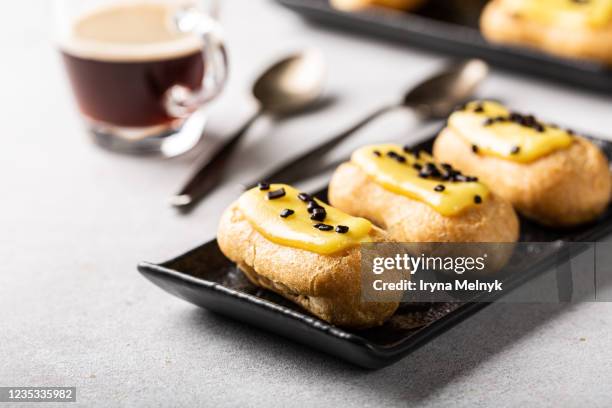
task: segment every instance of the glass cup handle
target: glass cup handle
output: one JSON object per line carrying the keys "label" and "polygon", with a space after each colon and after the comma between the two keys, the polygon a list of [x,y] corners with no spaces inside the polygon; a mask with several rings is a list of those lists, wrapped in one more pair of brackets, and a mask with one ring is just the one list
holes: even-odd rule
{"label": "glass cup handle", "polygon": [[220,24],[210,16],[198,10],[191,8],[179,10],[175,16],[175,23],[180,32],[195,33],[203,39],[203,57],[205,61],[204,75],[201,90],[195,91],[181,85],[173,85],[166,93],[166,99],[165,103],[168,114],[174,117],[184,117],[192,113],[221,93],[228,75],[228,60]]}

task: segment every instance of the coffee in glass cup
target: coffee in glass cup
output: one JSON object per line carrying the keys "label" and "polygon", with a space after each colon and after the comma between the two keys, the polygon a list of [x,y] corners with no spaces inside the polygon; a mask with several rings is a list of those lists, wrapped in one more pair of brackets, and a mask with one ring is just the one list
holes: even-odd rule
{"label": "coffee in glass cup", "polygon": [[[75,14],[63,23],[64,31],[59,43],[62,56],[77,103],[97,142],[112,149],[133,152],[163,151],[163,145],[170,143],[186,150],[198,140],[200,136],[181,131],[184,122],[193,114],[219,93],[224,83],[227,69],[226,58],[217,23],[204,11],[191,2],[141,0],[137,1],[95,1],[93,6]],[[180,148],[173,150],[172,154],[182,153]],[[193,139],[177,142],[180,137]]]}

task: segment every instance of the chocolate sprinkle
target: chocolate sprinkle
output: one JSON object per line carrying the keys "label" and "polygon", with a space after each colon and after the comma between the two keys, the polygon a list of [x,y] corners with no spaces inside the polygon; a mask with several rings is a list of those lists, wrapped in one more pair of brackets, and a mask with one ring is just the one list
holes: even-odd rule
{"label": "chocolate sprinkle", "polygon": [[478,153],[479,149],[478,146],[473,144],[471,147],[473,153]]}
{"label": "chocolate sprinkle", "polygon": [[430,162],[429,162],[420,170],[419,175],[419,177],[426,178],[441,178],[442,176],[441,172],[438,170],[434,163]]}
{"label": "chocolate sprinkle", "polygon": [[517,124],[521,126],[533,129],[536,131],[541,133],[545,131],[545,126],[540,122],[532,115],[525,115],[515,112],[510,112],[509,116],[499,116],[488,118],[483,122],[483,126],[490,126],[496,123],[505,123],[509,122]]}
{"label": "chocolate sprinkle", "polygon": [[312,197],[309,194],[305,193],[299,193],[297,197],[302,201],[307,202],[312,201]]}
{"label": "chocolate sprinkle", "polygon": [[516,146],[512,147],[510,154],[515,155],[519,153],[520,152],[520,148],[519,146]]}
{"label": "chocolate sprinkle", "polygon": [[270,200],[280,198],[284,196],[285,196],[286,192],[285,192],[284,188],[280,188],[280,189],[268,192],[267,194],[267,198]]}
{"label": "chocolate sprinkle", "polygon": [[390,151],[385,154],[389,157],[399,162],[400,163],[404,163],[406,162],[406,158],[403,156],[399,154],[394,151]]}
{"label": "chocolate sprinkle", "polygon": [[270,184],[266,182],[259,182],[257,186],[258,186],[259,190],[269,190],[270,188]]}
{"label": "chocolate sprinkle", "polygon": [[307,210],[310,214],[311,213],[316,209],[323,209],[323,207],[319,205],[316,201],[312,200],[313,201],[309,201],[307,205]]}
{"label": "chocolate sprinkle", "polygon": [[349,226],[339,225],[335,228],[335,232],[342,234],[347,233],[349,230]]}
{"label": "chocolate sprinkle", "polygon": [[[478,181],[477,177],[463,175],[460,171],[455,169],[448,163],[441,163],[437,165],[433,162],[427,162],[424,166],[419,163],[415,163],[411,166],[418,171],[418,176],[422,178],[442,181],[461,182],[473,182]],[[444,191],[445,187],[443,185],[439,185],[434,188],[435,191]]]}
{"label": "chocolate sprinkle", "polygon": [[312,214],[310,218],[312,220],[319,221],[323,221],[325,218],[327,214],[326,215],[326,210],[323,208],[314,208],[312,212]]}
{"label": "chocolate sprinkle", "polygon": [[441,184],[434,186],[434,191],[439,192],[443,192],[445,190],[445,186]]}
{"label": "chocolate sprinkle", "polygon": [[488,118],[483,122],[483,126],[489,126],[499,121],[502,121],[503,117],[501,116],[497,116],[499,117],[492,118]]}
{"label": "chocolate sprinkle", "polygon": [[411,154],[413,149],[410,146],[406,145],[404,146],[403,147],[403,151],[408,154]]}
{"label": "chocolate sprinkle", "polygon": [[335,228],[331,225],[326,224],[322,223],[316,223],[318,224],[314,224],[313,227],[322,231],[330,231],[334,229]]}
{"label": "chocolate sprinkle", "polygon": [[280,214],[280,217],[285,218],[289,217],[290,215],[294,214],[294,211],[290,209],[283,209]]}
{"label": "chocolate sprinkle", "polygon": [[479,195],[475,195],[474,198],[474,203],[479,204],[483,203],[482,202],[482,197]]}
{"label": "chocolate sprinkle", "polygon": [[380,157],[382,156],[380,155],[382,155],[380,151],[376,150],[374,150],[373,153],[375,156]]}
{"label": "chocolate sprinkle", "polygon": [[425,171],[428,175],[428,177],[439,178],[443,175],[442,174],[435,164],[436,163],[430,162],[428,162],[425,167]]}

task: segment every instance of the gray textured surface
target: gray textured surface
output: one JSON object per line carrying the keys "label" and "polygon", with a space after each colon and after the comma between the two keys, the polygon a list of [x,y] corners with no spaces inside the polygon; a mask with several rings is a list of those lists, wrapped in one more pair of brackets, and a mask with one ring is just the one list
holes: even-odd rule
{"label": "gray textured surface", "polygon": [[[76,385],[81,406],[286,406],[297,403],[313,406],[521,406],[610,406],[612,369],[612,304],[552,305],[496,305],[486,309],[394,366],[375,372],[364,371],[262,332],[197,309],[160,291],[137,274],[134,266],[140,260],[162,261],[213,237],[219,213],[239,191],[232,182],[189,217],[178,217],[164,201],[190,170],[194,155],[169,161],[130,158],[106,153],[89,144],[74,110],[56,53],[49,40],[49,1],[33,0],[2,5],[0,43],[4,54],[0,66],[2,124],[0,162],[0,385]],[[257,126],[244,145],[235,180],[263,169],[276,152],[295,152],[338,130],[378,104],[395,99],[404,86],[415,82],[440,64],[441,57],[380,42],[312,29],[292,14],[265,1],[223,0],[233,64],[232,84],[222,100],[212,108],[211,134],[220,134],[236,127],[252,108],[243,89],[260,67],[279,54],[308,45],[321,47],[331,63],[329,89],[339,100],[329,111],[305,116],[273,127],[264,121]],[[552,120],[599,134],[611,130],[610,99],[497,71],[481,92]],[[396,114],[365,131],[363,138],[394,138],[413,135],[414,121]]]}

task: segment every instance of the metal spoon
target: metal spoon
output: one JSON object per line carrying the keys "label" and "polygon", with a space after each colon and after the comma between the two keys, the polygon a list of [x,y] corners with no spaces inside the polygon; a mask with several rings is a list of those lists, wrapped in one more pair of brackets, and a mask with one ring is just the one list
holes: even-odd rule
{"label": "metal spoon", "polygon": [[302,111],[312,106],[322,94],[326,68],[322,55],[315,51],[307,51],[290,56],[279,61],[263,72],[253,85],[252,93],[258,104],[258,108],[252,117],[213,154],[211,160],[206,160],[201,164],[178,194],[172,197],[171,204],[176,207],[187,211],[216,187],[224,176],[224,170],[230,157],[241,139],[255,121],[264,115],[269,115],[279,118],[284,118]]}
{"label": "metal spoon", "polygon": [[[446,118],[458,105],[471,97],[478,86],[488,74],[489,67],[484,61],[477,59],[471,59],[463,62],[452,64],[444,70],[430,77],[407,92],[401,102],[377,109],[353,126],[316,147],[285,164],[280,166],[258,180],[292,183],[308,178],[318,173],[327,153],[338,144],[369,123],[384,114],[397,109],[409,109],[415,112],[421,120],[440,119]],[[251,182],[244,188],[251,188],[257,182]]]}

